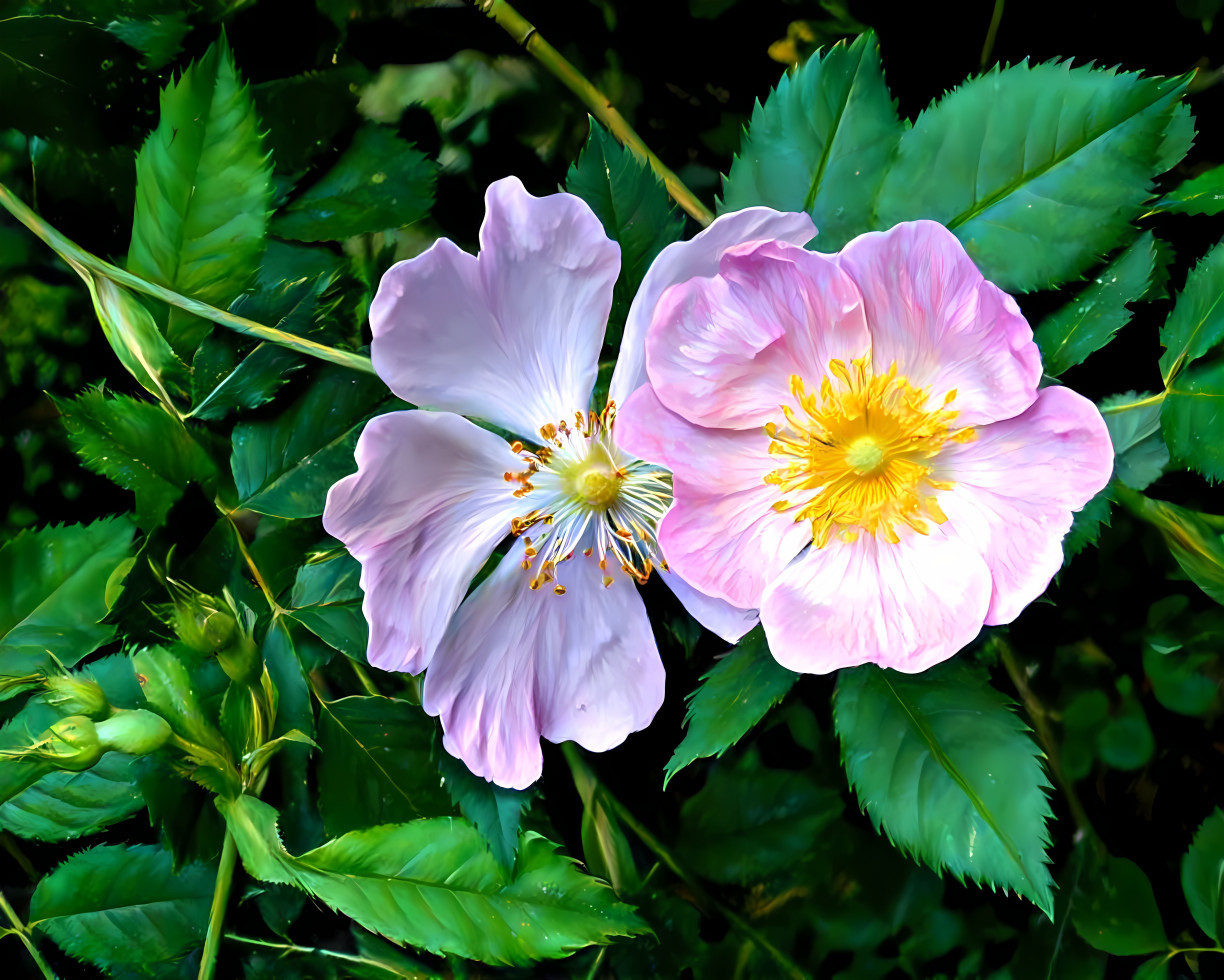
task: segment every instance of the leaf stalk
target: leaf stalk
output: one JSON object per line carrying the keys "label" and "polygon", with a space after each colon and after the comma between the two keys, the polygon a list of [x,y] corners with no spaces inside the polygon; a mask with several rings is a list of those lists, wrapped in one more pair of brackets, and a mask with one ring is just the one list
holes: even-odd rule
{"label": "leaf stalk", "polygon": [[57,976],[43,958],[33,942],[29,928],[18,916],[7,900],[2,891],[0,891],[0,909],[12,924],[11,932],[18,936],[46,980],[58,980]]}
{"label": "leaf stalk", "polygon": [[219,863],[203,953],[197,980],[213,980],[217,956],[236,863],[237,854],[236,841],[227,827]]}

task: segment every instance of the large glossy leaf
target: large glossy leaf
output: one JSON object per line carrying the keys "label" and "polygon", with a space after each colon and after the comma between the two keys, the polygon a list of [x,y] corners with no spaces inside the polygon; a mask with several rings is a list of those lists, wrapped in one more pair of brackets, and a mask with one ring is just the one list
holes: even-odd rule
{"label": "large glossy leaf", "polygon": [[[262,145],[260,126],[250,95],[239,76],[224,35],[162,92],[160,122],[143,146],[137,159],[137,198],[128,266],[134,273],[196,299],[224,308],[243,289],[256,270],[264,245],[271,194],[271,167]],[[172,307],[166,325],[167,336],[176,349],[190,353],[211,327],[208,323]]]}
{"label": "large glossy leaf", "polygon": [[277,835],[276,810],[250,796],[218,801],[248,873],[262,880],[297,885],[373,932],[439,953],[451,953],[493,964],[524,964],[534,960],[558,957],[576,949],[645,931],[647,926],[600,881],[580,873],[572,860],[557,854],[555,845],[535,833],[524,833],[513,877],[502,871],[479,831],[460,818],[433,818],[351,832],[297,858],[285,851]]}
{"label": "large glossy leaf", "polygon": [[365,662],[368,642],[368,625],[362,610],[363,593],[360,587],[360,564],[345,552],[340,554],[325,561],[306,564],[298,569],[290,599],[292,617],[333,647],[360,662]]}
{"label": "large glossy leaf", "polygon": [[72,446],[87,467],[135,493],[137,522],[147,530],[159,524],[190,482],[196,482],[209,496],[216,491],[218,473],[215,465],[184,424],[161,406],[122,395],[108,395],[99,387],[85,392],[70,401],[55,401],[64,419]]}
{"label": "large glossy leaf", "polygon": [[1224,812],[1217,808],[1200,826],[1183,861],[1181,878],[1184,893],[1191,912],[1200,929],[1217,943],[1224,934]]}
{"label": "large glossy leaf", "polygon": [[1134,243],[1097,275],[1094,281],[1065,306],[1044,319],[1035,329],[1034,338],[1040,350],[1045,373],[1057,377],[1109,343],[1120,329],[1128,323],[1132,315],[1126,304],[1139,300],[1148,289],[1156,258],[1155,240],[1150,232],[1144,232]]}
{"label": "large glossy leaf", "polygon": [[630,304],[650,264],[664,247],[680,238],[684,227],[684,217],[671,204],[662,182],[639,157],[619,144],[599,123],[592,119],[586,144],[567,174],[565,190],[585,200],[600,219],[608,236],[621,246],[621,269],[615,288],[605,343],[614,345],[619,343]]}
{"label": "large glossy leaf", "polygon": [[875,33],[868,31],[849,44],[843,42],[812,56],[792,74],[784,74],[764,104],[757,102],[742,146],[725,181],[722,210],[727,211],[763,204],[782,211],[805,211],[811,214],[819,233],[812,247],[829,252],[838,250],[851,238],[871,228],[876,197],[904,128],[885,83]]}
{"label": "large glossy leaf", "polygon": [[54,526],[23,532],[0,548],[0,678],[24,676],[52,666],[52,656],[65,666],[72,666],[112,637],[115,627],[100,623],[109,610],[105,591],[111,575],[130,553],[134,528],[127,518],[106,518],[88,525]]}
{"label": "large glossy leaf", "polygon": [[0,805],[0,826],[18,836],[46,841],[61,841],[91,834],[125,819],[144,808],[144,800],[138,785],[137,774],[132,771],[133,757],[110,751],[91,769],[81,772],[50,772],[26,790]]}
{"label": "large glossy leaf", "polygon": [[391,698],[355,696],[321,704],[318,739],[322,751],[318,767],[319,800],[327,833],[334,836],[351,830],[453,812],[453,806],[433,761],[436,723],[417,705]]}
{"label": "large glossy leaf", "polygon": [[910,219],[931,218],[949,226],[988,279],[1013,292],[1048,288],[1080,275],[1119,241],[1151,193],[1151,181],[1165,162],[1163,143],[1186,78],[1143,78],[1136,74],[1059,63],[1021,64],[973,78],[929,108],[901,138],[897,159],[886,175],[878,204],[880,228]]}
{"label": "large glossy leaf", "polygon": [[1166,385],[1189,363],[1199,358],[1224,341],[1224,241],[1210,250],[1195,266],[1188,275],[1185,286],[1161,331],[1160,340],[1165,349],[1160,359],[1160,369]]}
{"label": "large glossy leaf", "polygon": [[1144,490],[1161,475],[1169,461],[1169,453],[1161,431],[1162,401],[1148,393],[1127,392],[1104,399],[1099,406],[1109,432],[1115,453],[1115,475],[1118,480],[1135,490]]}
{"label": "large glossy leaf", "polygon": [[737,742],[762,718],[769,709],[786,695],[800,675],[779,665],[770,652],[762,629],[758,627],[746,636],[702,676],[700,686],[690,695],[686,717],[687,731],[666,766],[664,785],[679,771],[698,758],[720,755]]}
{"label": "large glossy leaf", "polygon": [[107,845],[74,855],[39,882],[30,903],[31,926],[48,934],[60,947],[75,957],[100,965],[152,963],[175,959],[203,942],[213,888],[213,870],[203,865],[189,865],[174,873],[170,853],[155,846]]}
{"label": "large glossy leaf", "polygon": [[1165,211],[1175,213],[1215,215],[1224,210],[1224,164],[1213,168],[1177,186],[1153,206],[1153,210]]}
{"label": "large glossy leaf", "polygon": [[484,836],[494,856],[505,869],[512,870],[520,836],[519,832],[523,811],[531,806],[532,791],[504,788],[471,773],[462,761],[443,751],[438,753],[437,767],[452,801],[460,811]]}
{"label": "large glossy leaf", "polygon": [[318,181],[279,212],[273,222],[272,230],[279,236],[300,241],[339,241],[356,235],[406,226],[426,215],[433,203],[436,165],[412,145],[382,126],[368,124],[357,131],[350,146],[332,168]]}
{"label": "large glossy leaf", "polygon": [[1083,894],[1075,897],[1071,915],[1073,925],[1082,938],[1095,948],[1119,956],[1141,955],[1166,949],[1169,945],[1151,884],[1142,870],[1133,861],[1108,856],[1105,862],[1086,876],[1080,887]]}
{"label": "large glossy leaf", "polygon": [[234,430],[231,463],[241,505],[258,512],[286,518],[314,517],[322,513],[327,491],[336,481],[356,469],[353,453],[361,428],[387,396],[386,388],[378,378],[338,368],[327,367],[320,371],[298,399],[278,419],[238,424]]}
{"label": "large glossy leaf", "polygon": [[714,881],[749,885],[800,860],[812,847],[822,829],[838,817],[845,806],[838,791],[817,784],[808,773],[764,768],[755,751],[749,751],[733,765],[724,760],[712,769],[709,780],[702,790],[686,801],[682,809],[679,854],[681,862]]}
{"label": "large glossy leaf", "polygon": [[934,868],[1023,895],[1052,917],[1053,897],[1045,856],[1050,810],[1046,792],[1049,786],[1036,744],[1027,736],[1025,726],[979,670],[951,660],[915,676],[867,665],[841,671],[834,701],[834,720],[842,745],[844,768],[864,810],[898,847]]}

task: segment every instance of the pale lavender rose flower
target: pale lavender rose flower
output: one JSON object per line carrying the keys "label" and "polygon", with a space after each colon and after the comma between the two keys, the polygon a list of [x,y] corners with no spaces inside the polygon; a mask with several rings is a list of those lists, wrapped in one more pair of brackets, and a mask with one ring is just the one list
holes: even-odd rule
{"label": "pale lavender rose flower", "polygon": [[[358,471],[330,488],[323,524],[362,563],[363,608],[370,627],[369,662],[379,668],[417,673],[426,669],[422,705],[442,721],[445,747],[475,773],[503,785],[522,789],[539,777],[542,761],[539,739],[573,740],[594,751],[608,750],[650,722],[664,698],[664,672],[637,583],[662,565],[655,529],[670,500],[670,474],[623,451],[614,406],[645,379],[643,340],[655,304],[667,285],[714,272],[726,247],[779,238],[802,245],[814,234],[808,218],[757,208],[721,218],[694,239],[666,247],[649,270],[630,311],[607,407],[589,405],[621,258],[588,205],[570,194],[533,197],[512,177],[489,186],[478,257],[464,252],[447,239],[386,272],[371,308],[373,366],[398,396],[425,409],[385,414],[368,423],[356,447]],[[662,576],[701,623],[733,642],[756,623],[756,613],[701,593],[666,573]],[[469,584],[500,542],[511,536],[509,551],[469,596]],[[513,443],[463,417],[481,418],[513,434]]]}
{"label": "pale lavender rose flower", "polygon": [[955,237],[935,221],[917,221],[856,238],[835,255],[819,255],[786,242],[754,243],[724,251],[717,268],[668,289],[657,303],[645,345],[649,380],[622,405],[617,432],[625,450],[672,469],[674,502],[660,524],[659,541],[674,571],[704,592],[745,608],[758,608],[771,650],[780,664],[797,671],[819,673],[867,662],[915,673],[953,655],[986,626],[1010,622],[1044,590],[1063,562],[1061,543],[1075,512],[1107,484],[1114,459],[1107,429],[1093,403],[1061,386],[1038,389],[1042,366],[1030,329],[1012,298],[984,279]]}

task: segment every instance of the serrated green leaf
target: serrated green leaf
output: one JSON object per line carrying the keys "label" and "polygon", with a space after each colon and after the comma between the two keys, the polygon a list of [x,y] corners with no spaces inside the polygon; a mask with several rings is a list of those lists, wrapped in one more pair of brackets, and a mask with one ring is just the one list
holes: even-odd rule
{"label": "serrated green leaf", "polygon": [[332,168],[318,181],[279,212],[273,220],[272,231],[279,236],[301,241],[341,241],[352,236],[406,226],[425,216],[433,205],[436,165],[410,143],[401,139],[388,129],[375,124],[367,124],[357,131],[350,146]]}
{"label": "serrated green leaf", "polygon": [[1150,232],[1145,232],[1109,265],[1072,301],[1043,320],[1034,330],[1034,339],[1040,349],[1045,373],[1057,377],[1109,343],[1120,329],[1130,321],[1132,314],[1126,304],[1139,300],[1148,290],[1156,259],[1155,240]]}
{"label": "serrated green leaf", "polygon": [[360,662],[365,663],[368,643],[368,624],[362,609],[364,594],[360,587],[361,565],[345,551],[327,561],[304,564],[298,571],[290,597],[291,617],[333,647]]}
{"label": "serrated green leaf", "polygon": [[1072,525],[1063,541],[1064,565],[1075,556],[1087,548],[1097,544],[1102,528],[1110,526],[1110,519],[1114,500],[1113,493],[1109,485],[1096,494],[1080,511],[1073,513]]}
{"label": "serrated green leaf", "polygon": [[[137,159],[137,200],[127,267],[138,275],[210,305],[225,307],[246,286],[258,265],[264,246],[271,195],[271,166],[262,145],[259,122],[250,94],[238,75],[225,35],[162,92],[160,122],[143,146]],[[176,350],[191,353],[211,327],[208,322],[172,307],[166,319],[166,335]]]}
{"label": "serrated green leaf", "polygon": [[191,742],[216,754],[219,767],[232,760],[228,745],[202,707],[195,684],[186,666],[174,650],[161,647],[149,647],[132,654],[132,663],[148,706],[165,719],[176,733]]}
{"label": "serrated green leaf", "polygon": [[355,829],[454,812],[452,804],[433,761],[436,723],[417,705],[391,698],[354,696],[320,704],[319,738],[322,751],[318,767],[319,801],[327,834],[333,836]]}
{"label": "serrated green leaf", "polygon": [[1187,364],[1199,358],[1224,341],[1224,241],[1211,249],[1195,266],[1188,275],[1185,285],[1160,333],[1160,342],[1165,349],[1160,359],[1161,375],[1167,387]]}
{"label": "serrated green leaf", "polygon": [[705,787],[682,806],[678,853],[681,862],[717,882],[749,885],[800,860],[812,848],[822,829],[840,816],[844,806],[839,792],[816,784],[807,772],[763,768],[754,750],[748,752],[732,766],[725,760],[715,766]]}
{"label": "serrated green leaf", "polygon": [[1140,393],[1132,391],[1108,397],[1100,402],[1099,407],[1112,441],[1115,455],[1115,477],[1128,487],[1137,490],[1144,490],[1161,475],[1169,461],[1169,453],[1161,431],[1162,400],[1150,393]]}
{"label": "serrated green leaf", "polygon": [[987,279],[1012,292],[1052,287],[1082,274],[1121,239],[1151,193],[1151,181],[1161,166],[1162,147],[1174,104],[1187,85],[1188,78],[1143,78],[1136,74],[1059,63],[1021,64],[969,80],[923,113],[901,138],[897,158],[885,177],[879,200],[879,228],[922,217],[940,221],[955,233]]}
{"label": "serrated green leaf", "polygon": [[1215,215],[1224,210],[1224,164],[1208,170],[1189,180],[1183,182],[1152,206],[1152,210],[1175,213]]}
{"label": "serrated green leaf", "polygon": [[256,408],[272,399],[276,393],[305,362],[299,354],[273,343],[263,342],[243,354],[239,341],[228,333],[215,332],[204,338],[198,347],[193,362],[193,380],[195,408],[190,413],[192,417],[203,420],[219,420],[236,411]]}
{"label": "serrated green leaf", "polygon": [[131,770],[134,758],[111,751],[89,770],[78,772],[59,771],[48,773],[27,789],[0,805],[0,826],[20,837],[46,841],[63,841],[91,834],[123,820],[144,808],[144,801],[135,775]]}
{"label": "serrated green leaf", "polygon": [[686,715],[686,733],[665,767],[664,787],[675,774],[698,758],[720,755],[737,742],[758,722],[772,706],[782,700],[799,678],[798,674],[779,665],[770,652],[762,629],[757,626],[702,676],[700,685],[689,697]]}
{"label": "serrated green leaf", "polygon": [[150,14],[146,17],[119,16],[107,24],[105,30],[142,54],[141,67],[148,71],[157,71],[171,62],[182,49],[182,41],[191,29],[186,14],[180,10]]}
{"label": "serrated green leaf", "polygon": [[1128,490],[1121,498],[1132,512],[1158,529],[1175,560],[1188,577],[1215,601],[1224,604],[1224,543],[1219,532],[1200,513],[1163,501],[1158,501]]}
{"label": "serrated green leaf", "polygon": [[99,622],[106,616],[105,590],[110,575],[130,554],[134,528],[127,518],[106,518],[88,525],[52,526],[24,532],[0,548],[0,678],[26,676],[53,666],[53,657],[69,668],[111,638],[115,627]]}
{"label": "serrated green leaf", "polygon": [[1053,917],[1052,883],[1045,859],[1050,811],[1046,791],[1050,784],[1039,761],[1040,752],[1005,699],[991,687],[983,671],[950,660],[919,675],[908,675],[870,665],[840,671],[834,701],[834,722],[842,743],[843,765],[864,809],[895,845],[941,872],[945,867],[958,878],[1016,891]]}
{"label": "serrated green leaf", "polygon": [[1180,370],[1168,384],[1161,414],[1162,432],[1172,458],[1213,481],[1224,480],[1224,358],[1207,365],[1196,365]]}
{"label": "serrated green leaf", "polygon": [[361,86],[369,80],[369,72],[358,64],[278,79],[253,86],[252,93],[261,119],[268,128],[266,137],[277,171],[292,174],[301,170],[316,156],[332,147],[338,134],[358,119],[357,106]]}
{"label": "serrated green leaf", "polygon": [[1072,923],[1081,937],[1096,949],[1118,956],[1140,955],[1165,950],[1169,946],[1151,884],[1142,870],[1133,861],[1109,856],[1101,867],[1092,870],[1081,883],[1081,895],[1076,898],[1071,913]]}
{"label": "serrated green leaf", "polygon": [[820,251],[835,252],[856,235],[871,229],[876,198],[905,127],[885,84],[876,35],[869,30],[847,45],[845,41],[812,56],[792,74],[784,74],[764,104],[757,102],[741,149],[724,184],[722,210],[731,211],[754,205],[766,205],[781,211],[806,211],[811,215],[819,233],[812,246]]}
{"label": "serrated green leaf", "polygon": [[445,752],[439,752],[437,760],[437,767],[452,801],[460,811],[484,836],[494,856],[505,870],[513,868],[519,840],[522,812],[531,806],[533,791],[507,789],[472,774],[462,761]]}
{"label": "serrated green leaf", "polygon": [[387,396],[386,387],[378,378],[338,368],[324,367],[295,403],[275,420],[241,423],[234,428],[231,465],[242,507],[287,519],[321,515],[327,492],[336,481],[355,470],[354,450],[361,428]]}
{"label": "serrated green leaf", "polygon": [[1181,882],[1188,906],[1198,926],[1208,937],[1217,942],[1224,933],[1224,812],[1217,808],[1200,826],[1182,863]]}
{"label": "serrated green leaf", "polygon": [[567,174],[565,189],[586,201],[603,225],[608,237],[621,246],[621,268],[615,287],[605,344],[618,345],[630,305],[650,264],[664,247],[680,238],[684,227],[684,216],[672,206],[662,182],[639,157],[620,145],[598,122],[592,119],[586,144]]}
{"label": "serrated green leaf", "polygon": [[182,422],[160,406],[123,395],[107,396],[100,387],[86,391],[70,401],[54,400],[64,419],[72,446],[86,467],[135,493],[137,523],[146,530],[160,524],[171,507],[179,499],[188,482],[196,482],[210,496],[216,492],[218,473],[215,465]]}
{"label": "serrated green leaf", "polygon": [[170,853],[155,846],[107,845],[76,854],[38,882],[30,904],[30,926],[44,932],[69,954],[97,965],[155,963],[174,959],[203,943],[213,888],[213,870],[202,865],[189,865],[174,873]]}
{"label": "serrated green leaf", "polygon": [[556,845],[529,831],[523,835],[513,878],[502,872],[479,831],[460,818],[435,818],[351,832],[297,858],[285,851],[277,835],[276,810],[250,796],[218,801],[248,872],[261,880],[296,884],[373,932],[438,953],[450,953],[492,964],[525,964],[533,960],[559,957],[579,948],[646,931],[646,925],[601,882],[578,872],[572,860],[556,853]]}

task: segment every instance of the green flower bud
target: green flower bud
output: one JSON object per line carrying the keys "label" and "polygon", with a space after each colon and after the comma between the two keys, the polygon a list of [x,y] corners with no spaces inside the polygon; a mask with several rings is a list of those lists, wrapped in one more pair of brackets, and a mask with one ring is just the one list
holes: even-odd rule
{"label": "green flower bud", "polygon": [[29,757],[45,760],[60,769],[77,772],[89,769],[100,760],[105,751],[101,744],[96,727],[92,719],[83,715],[72,715],[59,720],[25,753]]}
{"label": "green flower bud", "polygon": [[168,741],[172,734],[170,726],[161,716],[144,709],[117,709],[110,717],[96,725],[96,731],[104,750],[112,750],[138,756],[150,754],[160,748]]}
{"label": "green flower bud", "polygon": [[85,715],[97,721],[110,715],[110,704],[101,686],[91,678],[68,675],[50,675],[44,682],[46,690],[45,699],[47,703],[62,713],[69,715]]}

